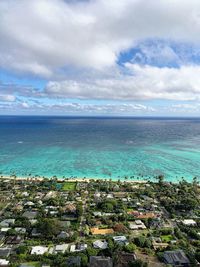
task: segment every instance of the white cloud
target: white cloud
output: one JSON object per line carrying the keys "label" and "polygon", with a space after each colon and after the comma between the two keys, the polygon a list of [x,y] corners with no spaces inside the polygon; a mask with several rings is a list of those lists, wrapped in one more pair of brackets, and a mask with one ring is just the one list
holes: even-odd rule
{"label": "white cloud", "polygon": [[32,103],[26,103],[25,102],[17,104],[17,107],[33,110],[38,110],[45,112],[52,111],[52,109],[55,113],[66,114],[79,114],[83,115],[87,114],[94,115],[114,115],[112,114],[119,115],[135,115],[139,114],[144,113],[150,114],[155,112],[155,109],[150,106],[146,105],[136,104],[95,104],[73,103],[66,103],[62,102],[50,103],[44,103],[40,104]]}
{"label": "white cloud", "polygon": [[13,95],[7,94],[0,94],[0,101],[10,102],[14,102],[16,99],[17,98]]}
{"label": "white cloud", "polygon": [[[149,38],[167,38],[177,40],[193,42],[199,42],[200,38],[200,4],[199,0],[161,0],[157,1],[153,0],[105,0],[83,1],[45,0],[0,0],[0,66],[4,68],[13,69],[24,72],[29,72],[37,75],[50,76],[58,69],[70,65],[80,67],[85,67],[101,69],[107,66],[111,66],[115,64],[120,53],[126,49],[130,48],[139,40]],[[165,51],[169,57],[170,51]]]}
{"label": "white cloud", "polygon": [[166,67],[161,69],[154,66],[142,66],[130,63],[126,63],[125,65],[129,75],[115,72],[111,78],[101,78],[95,77],[79,81],[75,80],[55,81],[50,81],[45,88],[45,93],[50,97],[78,98],[81,99],[104,99],[127,100],[148,100],[155,99],[178,100],[200,100],[200,66],[183,66],[179,69]]}
{"label": "white cloud", "polygon": [[0,112],[7,112],[7,114],[15,112],[16,114],[20,112],[28,114],[47,114],[70,115],[89,115],[93,116],[98,115],[120,115],[135,116],[145,114],[147,115],[152,114],[157,110],[149,105],[147,105],[136,103],[116,103],[96,104],[80,102],[81,103],[73,102],[66,102],[58,100],[56,101],[48,101],[46,102],[41,99],[40,100],[28,99],[27,101],[23,101],[23,99],[19,99],[13,103],[8,102],[8,103],[0,101]]}
{"label": "white cloud", "polygon": [[23,108],[29,108],[29,104],[26,102],[22,102],[21,105]]}

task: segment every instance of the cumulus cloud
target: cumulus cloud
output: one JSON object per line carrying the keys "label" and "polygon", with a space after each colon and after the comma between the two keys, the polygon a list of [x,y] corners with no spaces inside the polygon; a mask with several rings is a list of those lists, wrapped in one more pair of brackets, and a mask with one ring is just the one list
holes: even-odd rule
{"label": "cumulus cloud", "polygon": [[[149,113],[154,112],[155,108],[140,103],[147,103],[152,100],[200,101],[200,51],[199,47],[200,35],[200,0],[194,0],[147,0],[96,0],[92,1],[40,0],[0,0],[0,68],[8,70],[16,75],[20,72],[22,76],[30,73],[33,80],[41,76],[48,80],[45,88],[36,89],[32,86],[20,85],[20,81],[16,84],[0,84],[0,98],[1,106],[12,107],[25,110],[53,110],[78,113],[119,114],[134,114],[138,112]],[[107,104],[91,105],[87,104],[88,99],[103,100],[119,100],[121,104]],[[185,106],[171,106],[170,111],[175,112],[182,110],[194,110],[191,106],[184,103]],[[81,99],[80,103],[59,103],[64,99]],[[123,104],[123,101],[131,101],[139,104]],[[129,60],[125,57],[121,60],[125,53],[129,53]],[[194,112],[199,112],[199,105],[197,104]],[[135,54],[130,53],[134,50]]]}
{"label": "cumulus cloud", "polygon": [[[52,1],[46,0],[0,0],[0,66],[4,68],[13,69],[24,72],[29,72],[38,75],[49,77],[57,70],[66,66],[74,66],[101,69],[107,66],[115,65],[120,53],[132,47],[140,40],[148,38],[167,38],[181,41],[198,42],[200,38],[200,4],[199,0],[162,0],[158,1],[152,0],[125,0],[121,1],[115,0],[73,1],[56,0]],[[170,51],[165,49],[164,53],[168,56],[172,56]]]}
{"label": "cumulus cloud", "polygon": [[147,65],[143,66],[137,64],[127,63],[125,65],[128,74],[120,73],[115,73],[112,77],[103,79],[93,78],[80,81],[75,80],[55,81],[50,81],[45,88],[45,92],[48,96],[53,97],[77,98],[84,99],[104,99],[127,100],[148,100],[152,99],[181,100],[200,100],[200,66],[183,66],[180,68],[167,68],[169,67],[162,68]]}

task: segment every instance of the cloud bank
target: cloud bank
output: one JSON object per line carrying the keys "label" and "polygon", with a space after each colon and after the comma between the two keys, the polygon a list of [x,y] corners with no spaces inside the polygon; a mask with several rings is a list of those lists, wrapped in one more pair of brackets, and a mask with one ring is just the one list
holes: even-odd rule
{"label": "cloud bank", "polygon": [[57,69],[70,65],[81,67],[95,68],[99,69],[116,64],[120,53],[132,47],[140,40],[150,38],[158,38],[171,39],[180,41],[199,42],[200,38],[200,2],[197,0],[162,0],[158,1],[152,0],[147,1],[145,0],[99,0],[89,1],[37,0],[32,1],[22,0],[1,0],[0,5],[0,38],[1,36],[0,49],[1,53],[0,60],[0,66],[7,68],[11,68],[20,71],[29,72],[40,75],[49,76]]}
{"label": "cloud bank", "polygon": [[[140,111],[147,112],[152,112],[157,109],[150,104],[143,105],[143,101],[168,101],[168,109],[174,112],[181,109],[193,110],[190,103],[184,101],[200,102],[200,0],[194,0],[147,0],[104,0],[82,1],[46,0],[0,0],[0,70],[7,71],[15,76],[36,79],[46,79],[46,85],[42,88],[38,89],[29,84],[25,86],[20,83],[3,86],[0,80],[0,103],[9,107],[14,103],[16,108],[23,109],[48,109],[49,105],[53,110],[80,111],[79,103],[88,112],[93,109],[98,113],[103,106],[101,112],[110,112],[117,113],[117,109],[121,112],[136,112],[140,106]],[[122,101],[111,105],[96,104],[87,106],[89,100]],[[77,106],[66,104],[57,104],[60,99],[72,101],[77,100]],[[139,103],[129,103],[127,108],[126,101]],[[170,101],[176,101],[181,103],[171,103]],[[37,100],[44,103],[37,104]],[[199,104],[195,110],[199,110]]]}
{"label": "cloud bank", "polygon": [[126,62],[126,68],[129,72],[129,74],[119,74],[107,79],[99,79],[94,77],[92,79],[81,81],[72,80],[58,81],[50,81],[45,88],[45,93],[52,97],[61,97],[85,99],[104,99],[127,100],[148,100],[152,99],[181,100],[200,100],[200,66],[184,66],[179,69],[175,68],[161,68],[147,65],[143,66]]}

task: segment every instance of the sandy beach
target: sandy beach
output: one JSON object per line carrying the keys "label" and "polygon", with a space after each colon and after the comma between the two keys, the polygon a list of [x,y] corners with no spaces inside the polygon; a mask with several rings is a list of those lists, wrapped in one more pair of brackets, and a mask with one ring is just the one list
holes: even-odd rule
{"label": "sandy beach", "polygon": [[[58,182],[68,181],[69,182],[86,182],[88,183],[92,181],[93,180],[97,181],[98,180],[107,181],[112,180],[110,181],[116,182],[119,180],[122,182],[133,183],[139,183],[143,184],[148,182],[144,180],[129,180],[124,178],[124,179],[118,179],[104,178],[66,178],[60,178],[58,177],[56,178]],[[40,181],[47,180],[56,179],[53,177],[27,177],[17,176],[17,177],[6,175],[2,175],[1,174],[0,179],[14,180],[14,179],[19,181],[20,180]]]}

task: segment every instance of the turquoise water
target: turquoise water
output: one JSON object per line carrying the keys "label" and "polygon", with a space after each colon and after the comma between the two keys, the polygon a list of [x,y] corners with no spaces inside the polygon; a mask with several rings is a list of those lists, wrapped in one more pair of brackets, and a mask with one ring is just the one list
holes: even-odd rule
{"label": "turquoise water", "polygon": [[0,117],[0,169],[1,173],[10,175],[12,172],[20,176],[26,176],[29,174],[50,177],[55,175],[58,177],[74,177],[107,178],[118,179],[126,176],[139,179],[150,178],[163,173],[168,180],[176,181],[182,177],[190,180],[195,176],[200,177],[200,120],[196,119],[135,119],[91,118],[35,117]]}

